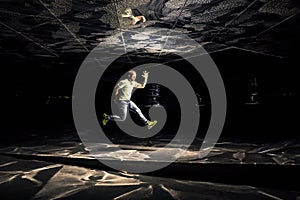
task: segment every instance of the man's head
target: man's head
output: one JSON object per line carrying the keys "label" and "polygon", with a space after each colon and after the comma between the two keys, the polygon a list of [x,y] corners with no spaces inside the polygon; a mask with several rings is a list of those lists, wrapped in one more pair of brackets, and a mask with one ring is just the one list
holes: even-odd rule
{"label": "man's head", "polygon": [[134,81],[136,78],[136,72],[134,70],[130,70],[128,73],[128,77],[130,81]]}

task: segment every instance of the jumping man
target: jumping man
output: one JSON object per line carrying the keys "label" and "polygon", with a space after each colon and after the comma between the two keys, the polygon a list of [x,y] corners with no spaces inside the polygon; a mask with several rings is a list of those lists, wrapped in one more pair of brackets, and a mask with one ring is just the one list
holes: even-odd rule
{"label": "jumping man", "polygon": [[115,87],[114,90],[114,100],[118,105],[119,111],[120,111],[119,115],[108,115],[104,112],[103,117],[102,124],[105,125],[109,120],[118,121],[125,121],[125,120],[127,116],[127,111],[129,107],[129,110],[136,113],[149,129],[151,129],[157,123],[156,119],[155,121],[148,121],[134,102],[130,100],[132,94],[133,88],[144,88],[147,82],[149,72],[145,71],[143,71],[143,75],[142,76],[144,79],[143,84],[135,82],[136,76],[136,72],[132,70],[131,69],[128,73],[128,78],[120,81]]}

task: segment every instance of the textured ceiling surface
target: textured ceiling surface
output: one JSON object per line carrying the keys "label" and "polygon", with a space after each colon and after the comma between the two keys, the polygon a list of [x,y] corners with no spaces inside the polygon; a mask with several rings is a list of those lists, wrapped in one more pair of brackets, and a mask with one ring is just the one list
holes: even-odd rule
{"label": "textured ceiling surface", "polygon": [[130,7],[147,18],[146,26],[155,27],[164,27],[172,29],[176,28],[187,34],[205,47],[208,52],[232,48],[239,48],[258,53],[281,57],[285,57],[292,53],[295,42],[299,42],[299,14],[300,10],[296,3],[290,0],[192,0],[188,1],[168,0],[143,0],[139,1],[125,0],[113,2],[92,0],[88,1],[78,0],[39,0],[35,1],[31,0],[14,1],[2,0],[0,6],[1,55],[13,57],[15,61],[24,59],[28,57],[47,58],[59,58],[68,53],[86,53],[98,45],[101,39],[111,35],[123,28],[129,28],[123,26],[127,19],[119,17],[126,7]]}

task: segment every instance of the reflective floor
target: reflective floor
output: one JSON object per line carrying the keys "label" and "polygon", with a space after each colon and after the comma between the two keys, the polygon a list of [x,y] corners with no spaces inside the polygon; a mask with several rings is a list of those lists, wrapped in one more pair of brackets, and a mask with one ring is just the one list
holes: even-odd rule
{"label": "reflective floor", "polygon": [[[20,142],[15,145],[2,145],[0,149],[1,156],[0,163],[0,195],[6,199],[79,199],[85,198],[92,199],[219,199],[296,199],[300,198],[300,191],[292,181],[297,181],[300,161],[300,142],[295,140],[280,141],[267,143],[257,143],[244,141],[236,138],[219,141],[206,158],[199,158],[199,145],[202,141],[198,137],[187,151],[183,152],[181,157],[175,162],[166,168],[154,172],[143,174],[130,173],[113,170],[100,163],[96,158],[123,162],[127,161],[148,163],[163,162],[151,159],[151,153],[165,146],[170,140],[165,138],[156,138],[138,143],[127,138],[114,138],[115,145],[98,144],[94,146],[99,154],[91,155],[81,142],[73,132],[66,133],[59,136],[47,135],[39,136],[32,134],[26,142]],[[181,150],[175,146],[165,150],[167,155],[174,155]],[[122,149],[114,151],[118,147]]]}

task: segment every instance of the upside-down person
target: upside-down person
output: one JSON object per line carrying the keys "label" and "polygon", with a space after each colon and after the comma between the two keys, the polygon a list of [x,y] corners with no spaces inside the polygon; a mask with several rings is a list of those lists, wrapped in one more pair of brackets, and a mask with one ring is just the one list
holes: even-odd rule
{"label": "upside-down person", "polygon": [[130,18],[132,21],[132,25],[134,25],[138,23],[138,22],[142,22],[144,24],[146,22],[146,18],[145,17],[141,15],[142,16],[134,16],[132,10],[129,8],[128,7],[125,11],[126,14],[122,14],[122,17],[126,18]]}

